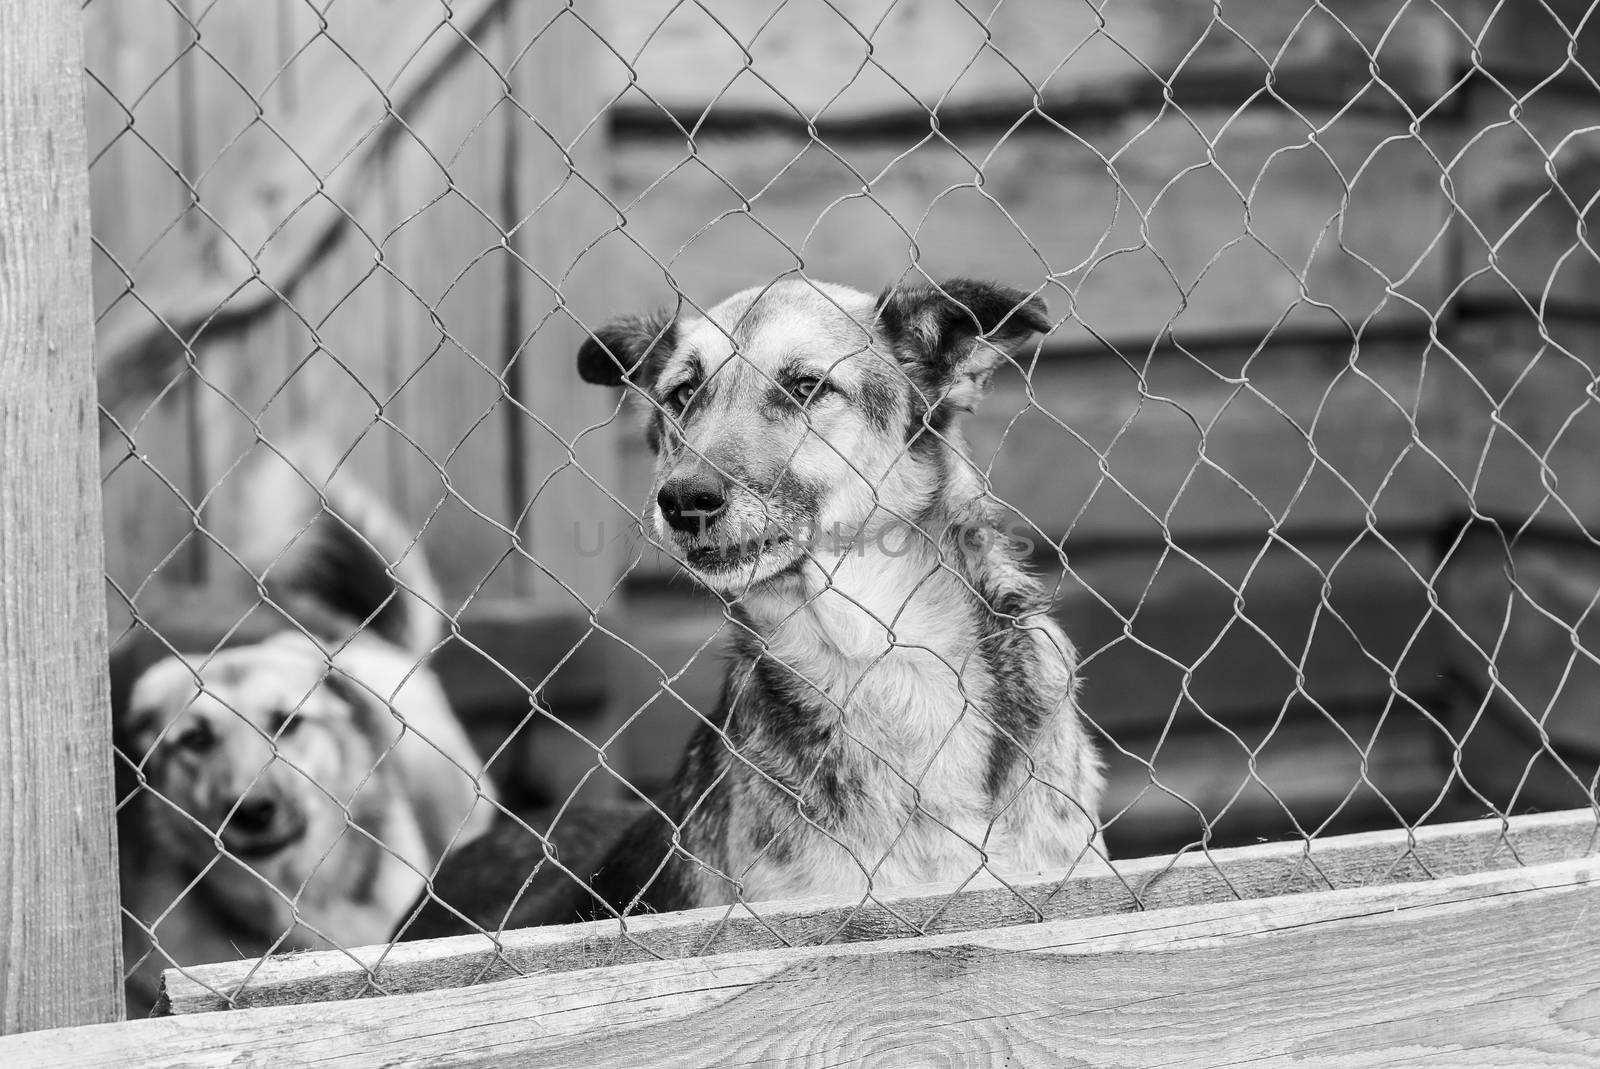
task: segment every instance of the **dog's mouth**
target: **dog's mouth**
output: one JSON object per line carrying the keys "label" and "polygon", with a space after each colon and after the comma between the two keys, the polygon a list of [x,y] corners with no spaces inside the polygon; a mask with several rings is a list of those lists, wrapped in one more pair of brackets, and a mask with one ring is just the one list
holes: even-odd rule
{"label": "dog's mouth", "polygon": [[758,538],[690,547],[685,554],[685,562],[697,572],[713,575],[747,568],[776,553],[786,553],[794,547],[794,537],[780,531],[772,531]]}
{"label": "dog's mouth", "polygon": [[280,821],[274,828],[257,831],[242,831],[230,827],[224,830],[221,836],[224,846],[235,855],[245,860],[259,860],[269,858],[289,848],[299,842],[306,830],[306,822],[302,817]]}

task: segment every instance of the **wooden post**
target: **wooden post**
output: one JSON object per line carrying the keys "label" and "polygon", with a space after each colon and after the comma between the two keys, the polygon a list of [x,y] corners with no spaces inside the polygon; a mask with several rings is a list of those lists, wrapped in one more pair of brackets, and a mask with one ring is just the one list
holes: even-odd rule
{"label": "wooden post", "polygon": [[620,574],[629,518],[607,495],[618,491],[618,434],[610,427],[584,433],[615,415],[617,396],[579,380],[574,355],[589,332],[611,314],[632,309],[632,295],[618,296],[611,245],[598,240],[617,225],[616,212],[593,186],[607,186],[610,164],[606,125],[596,121],[609,100],[600,75],[605,53],[595,31],[551,2],[508,6],[506,26],[515,59],[509,71],[513,201],[519,222],[509,241],[523,264],[516,271],[516,350],[507,372],[508,387],[520,405],[514,426],[514,509],[526,510],[520,534],[525,552],[523,589],[541,603],[579,612],[602,604]]}
{"label": "wooden post", "polygon": [[0,5],[0,1033],[105,1021],[122,1016],[105,617],[101,496],[98,477],[80,5],[53,0],[19,0]]}

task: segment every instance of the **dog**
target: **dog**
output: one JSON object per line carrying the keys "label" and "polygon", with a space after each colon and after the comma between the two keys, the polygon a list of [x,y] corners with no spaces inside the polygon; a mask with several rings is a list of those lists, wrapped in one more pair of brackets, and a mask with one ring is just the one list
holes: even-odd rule
{"label": "dog", "polygon": [[116,715],[117,735],[133,784],[118,815],[129,1016],[148,1014],[158,1001],[161,970],[278,952],[368,945],[384,941],[448,847],[478,835],[490,824],[496,794],[437,680],[422,662],[441,638],[438,594],[425,561],[390,513],[358,487],[334,480],[323,497],[288,464],[269,464],[256,472],[247,493],[255,536],[241,557],[263,580],[269,602],[241,624],[255,639],[241,646],[163,656],[138,673]]}
{"label": "dog", "polygon": [[624,388],[644,403],[647,441],[656,458],[647,521],[653,537],[726,604],[735,635],[720,705],[692,736],[668,796],[614,833],[535,837],[509,821],[445,862],[408,935],[420,936],[837,892],[851,892],[1093,863],[1105,856],[1096,818],[1103,771],[1078,706],[1075,649],[1050,616],[1047,593],[1027,572],[962,438],[961,417],[976,405],[996,368],[1030,338],[1050,329],[1043,300],[999,285],[963,279],[892,287],[877,297],[841,286],[788,279],[733,295],[703,315],[627,317],[602,327],[577,353],[578,371],[591,384]]}

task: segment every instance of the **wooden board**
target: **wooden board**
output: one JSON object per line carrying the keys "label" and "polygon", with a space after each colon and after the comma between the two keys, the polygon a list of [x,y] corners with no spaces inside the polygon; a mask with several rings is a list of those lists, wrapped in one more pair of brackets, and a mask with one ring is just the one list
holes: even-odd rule
{"label": "wooden board", "polygon": [[[620,101],[630,119],[661,121],[663,108],[690,126],[705,113],[712,121],[754,114],[842,122],[900,113],[937,111],[948,119],[969,109],[1027,111],[1037,90],[1046,109],[1113,105],[1129,100],[1159,99],[1165,82],[1183,102],[1239,104],[1266,82],[1269,61],[1276,91],[1296,101],[1387,103],[1390,91],[1416,107],[1433,103],[1446,88],[1468,44],[1440,12],[1391,0],[1349,0],[1323,5],[1246,4],[1222,9],[1170,0],[1133,0],[1104,7],[1039,0],[1010,0],[967,7],[925,0],[892,4],[869,0],[803,5],[725,0],[692,6],[652,0],[615,6],[609,40],[631,70],[604,71],[619,93],[637,83]],[[1365,91],[1374,51],[1387,91]]]}
{"label": "wooden board", "polygon": [[[386,17],[360,18],[353,5],[341,5],[335,22],[350,14],[355,29],[336,46],[329,34],[318,31],[296,54],[297,99],[331,102],[327,108],[302,110],[293,120],[276,113],[258,127],[260,149],[226,153],[210,175],[222,195],[207,208],[218,229],[232,240],[218,243],[217,261],[194,261],[148,280],[142,290],[145,307],[120,306],[100,324],[100,383],[102,402],[117,413],[144,400],[183,355],[173,339],[189,340],[202,330],[217,331],[270,308],[349,220],[354,189],[364,180],[365,163],[390,142],[398,125],[393,117],[406,114],[440,82],[439,77],[468,46],[463,42],[491,13],[497,0],[465,0],[446,12],[420,8],[398,26]],[[361,67],[350,60],[349,52],[362,54]]]}
{"label": "wooden board", "polygon": [[615,280],[615,243],[600,240],[616,228],[617,216],[611,201],[612,144],[606,108],[610,98],[597,73],[610,56],[592,27],[553,3],[519,3],[508,10],[506,27],[511,98],[502,107],[515,157],[508,174],[513,225],[509,239],[516,335],[507,347],[512,490],[519,521],[518,572],[521,591],[560,608],[587,612],[603,604],[613,591],[622,567],[625,542],[606,537],[601,527],[617,528],[608,490],[616,484],[619,447],[613,434],[591,432],[616,410],[615,398],[580,381],[573,360],[578,348],[609,310]]}
{"label": "wooden board", "polygon": [[1467,792],[1502,811],[1529,811],[1592,804],[1594,779],[1600,771],[1600,725],[1594,696],[1600,688],[1600,617],[1594,610],[1600,594],[1600,548],[1584,539],[1548,534],[1539,528],[1520,533],[1512,526],[1502,534],[1481,524],[1466,532],[1452,548],[1439,583],[1440,603],[1451,619],[1446,662],[1453,685],[1450,730],[1460,744],[1461,777]]}
{"label": "wooden board", "polygon": [[1453,358],[1433,360],[1432,371],[1449,403],[1446,413],[1449,452],[1442,453],[1479,514],[1513,521],[1533,517],[1569,530],[1600,529],[1600,483],[1593,478],[1594,460],[1600,447],[1600,406],[1594,398],[1595,374],[1600,371],[1600,325],[1553,315],[1541,323],[1526,313],[1511,312],[1474,319],[1452,344]]}
{"label": "wooden board", "polygon": [[1509,824],[1495,820],[1260,845],[1115,862],[1114,871],[1020,875],[1003,886],[929,885],[879,893],[869,900],[845,895],[634,917],[623,935],[612,921],[499,932],[492,942],[483,936],[458,937],[361,950],[353,956],[335,951],[169,972],[165,981],[171,1012],[182,1015],[226,1008],[219,992],[232,994],[239,1009],[375,995],[374,978],[389,995],[490,982],[516,976],[794,946],[919,937],[1040,922],[1075,921],[1135,911],[1184,909],[1205,904],[1456,877],[1506,867],[1537,865],[1585,856],[1597,847],[1594,814],[1583,811],[1528,818]]}
{"label": "wooden board", "polygon": [[97,476],[88,182],[84,116],[82,27],[77,6],[31,0],[0,6],[0,357],[0,625],[0,948],[0,1033],[118,1019],[122,1010],[106,653],[100,484]]}
{"label": "wooden board", "polygon": [[[1475,83],[1466,99],[1462,151],[1450,170],[1459,186],[1464,224],[1458,226],[1466,305],[1518,308],[1531,316],[1538,307],[1592,309],[1591,296],[1600,280],[1600,266],[1587,233],[1600,219],[1594,208],[1600,188],[1600,90],[1587,81],[1578,92],[1555,87],[1519,94],[1485,83]],[[1530,11],[1526,23],[1540,22]]]}
{"label": "wooden board", "polygon": [[0,1050],[48,1064],[109,1065],[133,1044],[152,1065],[194,1065],[223,1053],[260,1064],[334,1055],[351,1064],[490,1064],[529,1057],[551,1065],[701,1065],[711,1036],[720,1059],[857,1064],[967,1060],[1002,1050],[1013,1064],[1058,1065],[1068,1055],[1080,1065],[1169,1064],[1174,1049],[1191,1065],[1302,1058],[1351,1066],[1384,1066],[1435,1054],[1521,1065],[1540,1055],[1562,1065],[1596,1064],[1590,1006],[1600,979],[1600,936],[1584,920],[1600,895],[1592,883],[1600,867],[1588,859],[1413,885],[1373,888],[900,942],[791,950],[629,966],[386,1000],[264,1010],[242,1015],[147,1021],[5,1041]]}
{"label": "wooden board", "polygon": [[1280,322],[1350,334],[1349,323],[1422,321],[1416,307],[1436,308],[1446,290],[1447,258],[1440,237],[1450,213],[1434,158],[1401,124],[1356,113],[1344,114],[1310,138],[1305,119],[1269,110],[1195,110],[1181,114],[1133,111],[1070,130],[1044,121],[979,127],[933,139],[924,128],[816,142],[801,134],[766,132],[697,135],[692,150],[679,139],[637,139],[618,143],[617,192],[627,228],[613,238],[622,271],[613,314],[670,302],[668,276],[699,307],[789,271],[876,291],[910,271],[996,278],[1043,294],[1061,326],[1053,340],[1083,344],[1100,337],[1141,350],[1166,330],[1183,343],[1218,332],[1263,334]]}
{"label": "wooden board", "polygon": [[1117,854],[1169,851],[1200,842],[1223,846],[1360,829],[1389,828],[1428,819],[1493,811],[1491,805],[1456,806],[1449,791],[1455,783],[1449,734],[1436,715],[1398,703],[1382,714],[1363,708],[1315,708],[1305,704],[1290,705],[1282,719],[1230,728],[1190,721],[1159,735],[1125,732],[1101,746],[1107,763],[1107,789],[1100,808],[1109,846]]}
{"label": "wooden board", "polygon": [[[83,16],[87,109],[96,315],[137,316],[141,283],[176,265],[198,261],[212,232],[193,205],[197,129],[195,73],[202,69],[199,55],[185,51],[194,36],[180,9],[162,0],[135,0],[127,4],[92,5]],[[107,575],[130,596],[156,571],[166,581],[193,582],[204,563],[203,545],[192,537],[199,486],[191,459],[199,393],[194,375],[176,365],[136,404],[120,411],[121,430],[106,422],[108,448],[102,460],[103,496],[107,533]]]}
{"label": "wooden board", "polygon": [[[209,387],[201,434],[208,476],[206,528],[224,548],[237,543],[252,513],[239,472],[254,452],[310,436],[349,458],[345,466],[418,528],[452,612],[470,595],[515,594],[510,571],[497,571],[510,550],[514,514],[505,473],[509,443],[501,370],[507,357],[504,187],[509,164],[502,112],[503,78],[490,58],[463,45],[436,78],[438,87],[419,95],[396,121],[368,174],[344,175],[336,155],[321,164],[342,174],[338,210],[349,219],[299,278],[272,280],[287,287],[240,331],[220,331],[201,347],[201,370]],[[242,137],[216,165],[225,174],[241,156],[283,168],[322,133],[308,121],[324,104],[293,81],[312,65],[325,82],[332,71],[359,80],[348,92],[371,94],[397,77],[391,45],[371,29],[381,13],[343,4],[325,33],[318,32],[311,9],[302,9],[271,60],[263,125],[301,139],[262,143]],[[281,242],[313,244],[334,205],[317,198],[288,216]],[[208,21],[231,26],[272,9],[236,6],[208,11]],[[502,37],[493,22],[476,27],[478,48],[494,51]],[[231,190],[212,180],[213,206],[220,214]],[[358,141],[322,147],[324,152],[355,151]],[[217,569],[229,571],[225,551]]]}
{"label": "wooden board", "polygon": [[[510,221],[505,203],[509,170],[514,168],[502,107],[504,24],[493,19],[469,37],[479,51],[463,50],[436,88],[405,116],[406,127],[383,162],[376,197],[388,205],[372,235],[382,248],[383,266],[377,276],[384,324],[381,346],[394,383],[383,409],[386,427],[373,429],[386,439],[396,496],[422,532],[421,539],[452,612],[468,599],[513,597],[521,591],[510,567],[504,566],[518,512],[506,474],[511,447],[503,372],[515,341],[508,336],[506,306],[512,300],[503,245]],[[366,318],[353,308],[352,322]]]}
{"label": "wooden board", "polygon": [[1471,0],[1454,6],[1452,12],[1459,21],[1463,35],[1474,42],[1479,53],[1475,66],[1493,75],[1493,79],[1519,95],[1538,85],[1551,84],[1581,92],[1592,87],[1592,72],[1600,68],[1600,28],[1595,25],[1590,0],[1546,0],[1532,7],[1509,6],[1488,0]]}

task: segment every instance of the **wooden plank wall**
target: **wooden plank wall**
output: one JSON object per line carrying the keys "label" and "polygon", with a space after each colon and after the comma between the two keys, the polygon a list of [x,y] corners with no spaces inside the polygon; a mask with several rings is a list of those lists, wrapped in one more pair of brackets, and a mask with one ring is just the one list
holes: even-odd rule
{"label": "wooden plank wall", "polygon": [[250,465],[271,449],[310,439],[412,523],[464,637],[450,642],[439,664],[490,752],[540,704],[516,751],[496,765],[512,796],[531,788],[561,797],[595,760],[592,746],[542,715],[547,706],[569,721],[596,717],[597,673],[581,649],[588,613],[616,584],[623,545],[580,552],[572,518],[614,508],[602,487],[615,481],[617,439],[580,432],[606,419],[612,399],[578,384],[571,360],[604,291],[609,250],[590,248],[616,221],[599,185],[610,135],[592,68],[601,41],[562,5],[475,0],[395,6],[382,0],[122,4],[102,1],[86,8],[102,401],[109,412],[103,446],[113,633],[132,657],[146,627],[207,649],[255,596],[234,555],[259,507],[244,501]]}
{"label": "wooden plank wall", "polygon": [[[598,172],[608,130],[581,66],[598,39],[553,5],[518,5],[509,29],[503,3],[481,0],[454,6],[416,5],[400,16],[382,0],[316,5],[225,0],[212,4],[159,4],[146,12],[107,2],[88,6],[89,67],[103,366],[125,367],[123,338],[149,331],[160,313],[185,337],[197,330],[191,362],[172,344],[142,381],[102,377],[103,398],[134,439],[111,430],[105,452],[114,582],[130,595],[144,583],[222,585],[242,578],[224,550],[240,537],[242,468],[255,452],[310,431],[417,525],[453,609],[466,600],[529,599],[574,610],[610,589],[616,570],[529,518],[592,507],[593,482],[572,476],[570,438],[603,416],[607,401],[547,368],[575,350],[606,253],[583,251],[613,223],[602,198],[573,177],[573,167]],[[604,476],[615,448],[589,442],[584,462]],[[561,507],[528,511],[528,499],[549,481]],[[184,286],[201,295],[198,323],[184,322]]]}
{"label": "wooden plank wall", "polygon": [[[1469,643],[1437,607],[1441,564],[1466,589],[1503,591],[1524,649],[1573,634],[1600,588],[1600,570],[1565,583],[1559,613],[1538,590],[1504,580],[1506,552],[1449,550],[1464,517],[1565,527],[1568,556],[1595,529],[1592,358],[1587,302],[1596,260],[1578,232],[1600,182],[1592,146],[1597,90],[1576,64],[1594,53],[1581,2],[1523,11],[1475,3],[1444,11],[1387,0],[1318,5],[1232,4],[1222,9],[1152,0],[1108,6],[1011,1],[976,15],[952,4],[669,4],[619,4],[612,41],[637,78],[617,84],[616,192],[636,244],[618,252],[630,306],[661,302],[676,289],[702,303],[787,270],[875,289],[911,270],[992,276],[1045,292],[1060,322],[1028,377],[1002,378],[971,427],[974,452],[999,495],[1039,529],[1041,566],[1061,575],[1063,621],[1086,654],[1086,709],[1102,730],[1113,776],[1107,811],[1115,850],[1158,849],[1205,835],[1225,842],[1539,803],[1492,756],[1457,774],[1452,751],[1474,733],[1496,643]],[[636,610],[623,637],[650,654],[690,706],[712,702],[719,613],[702,604],[699,629],[684,631],[690,600],[649,555],[632,577]],[[662,779],[693,716],[650,670],[622,682],[639,774]],[[1554,667],[1499,676],[1500,704],[1539,715],[1555,687],[1592,715],[1577,686],[1595,658],[1568,637]],[[624,501],[644,500],[645,452],[636,438],[623,465]],[[1569,772],[1562,805],[1588,799],[1583,767]],[[1554,762],[1534,728],[1523,748]],[[1518,559],[1548,552],[1522,542]]]}
{"label": "wooden plank wall", "polygon": [[81,84],[82,44],[76,6],[31,0],[0,7],[0,458],[0,735],[0,1034],[118,1020],[123,1011],[116,902],[117,894],[105,625],[101,610],[101,497],[94,457],[93,337],[90,301],[89,200]]}
{"label": "wooden plank wall", "polygon": [[[787,270],[875,289],[911,270],[988,275],[1044,290],[1059,321],[1029,377],[1004,376],[971,428],[974,451],[1000,496],[1037,527],[1040,565],[1061,582],[1063,619],[1086,655],[1087,703],[1112,764],[1112,841],[1122,851],[1481,812],[1532,797],[1492,760],[1458,773],[1456,745],[1571,696],[1592,660],[1580,641],[1557,679],[1488,670],[1500,648],[1581,633],[1593,592],[1580,580],[1537,587],[1505,578],[1507,562],[1582,558],[1600,501],[1582,465],[1593,454],[1594,258],[1581,231],[1600,181],[1586,4],[1425,6],[1389,0],[1211,6],[1161,0],[1094,5],[1011,0],[979,15],[945,2],[582,3],[546,28],[549,11],[518,8],[508,33],[491,0],[454,5],[473,42],[462,47],[423,4],[397,26],[380,0],[332,6],[324,32],[310,7],[233,1],[144,12],[102,0],[87,8],[102,335],[120,338],[141,309],[124,290],[205,269],[234,287],[248,326],[214,323],[126,448],[106,450],[115,583],[215,580],[232,566],[194,533],[194,514],[226,544],[239,513],[234,466],[268,437],[313,423],[419,522],[450,594],[571,609],[602,600],[625,560],[618,542],[597,558],[582,552],[573,517],[616,535],[645,496],[643,443],[612,418],[614,399],[573,383],[569,360],[583,323],[684,296],[699,304]],[[714,701],[719,616],[647,553],[587,651],[609,665],[617,715],[634,718],[614,759],[647,787],[666,778],[694,713]],[[1511,549],[1452,533],[1471,516],[1536,527]],[[421,42],[456,53],[428,92],[405,81]],[[363,136],[383,111],[381,90],[406,103],[377,139]],[[353,217],[325,247],[316,242],[341,207]],[[1554,760],[1535,729],[1528,757]]]}

